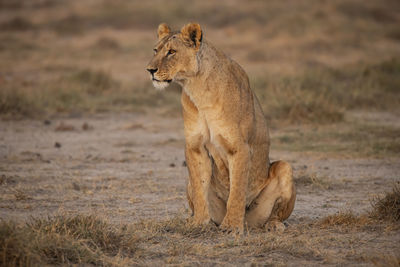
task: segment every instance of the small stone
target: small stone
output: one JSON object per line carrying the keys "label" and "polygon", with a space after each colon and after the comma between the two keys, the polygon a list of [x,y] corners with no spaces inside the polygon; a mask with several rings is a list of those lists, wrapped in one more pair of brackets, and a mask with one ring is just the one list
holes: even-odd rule
{"label": "small stone", "polygon": [[73,189],[77,191],[80,191],[80,187],[77,183],[73,182],[72,185]]}
{"label": "small stone", "polygon": [[89,130],[93,130],[93,126],[89,125],[86,121],[84,124],[83,122],[82,129],[82,130],[86,131]]}
{"label": "small stone", "polygon": [[63,122],[61,122],[55,129],[55,131],[75,131],[75,127],[72,125],[67,124]]}

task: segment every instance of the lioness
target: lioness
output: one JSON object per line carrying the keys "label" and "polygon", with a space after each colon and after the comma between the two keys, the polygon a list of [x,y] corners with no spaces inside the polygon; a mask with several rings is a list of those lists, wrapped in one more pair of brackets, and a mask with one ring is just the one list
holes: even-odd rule
{"label": "lioness", "polygon": [[198,224],[206,224],[211,220],[226,231],[243,232],[244,224],[253,227],[284,228],[282,221],[288,218],[293,210],[296,196],[291,166],[283,161],[269,163],[269,135],[266,120],[257,98],[250,88],[248,76],[239,65],[205,40],[200,25],[195,23],[186,24],[179,32],[174,32],[164,23],[158,26],[158,41],[154,49],[154,55],[147,67],[154,86],[160,89],[164,88],[174,80],[183,87],[181,99],[184,123],[184,132],[186,141],[185,154],[189,175],[187,194],[189,205],[193,213],[193,223]]}

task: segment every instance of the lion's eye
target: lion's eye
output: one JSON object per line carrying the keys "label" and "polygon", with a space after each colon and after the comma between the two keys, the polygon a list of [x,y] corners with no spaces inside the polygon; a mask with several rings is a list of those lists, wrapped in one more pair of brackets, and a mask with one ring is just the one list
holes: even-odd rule
{"label": "lion's eye", "polygon": [[176,53],[176,51],[172,49],[171,49],[167,52],[167,56],[172,55]]}

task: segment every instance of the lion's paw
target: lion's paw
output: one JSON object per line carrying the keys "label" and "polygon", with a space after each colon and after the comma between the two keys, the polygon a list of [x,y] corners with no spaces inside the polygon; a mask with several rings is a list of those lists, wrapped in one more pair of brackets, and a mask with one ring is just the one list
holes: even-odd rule
{"label": "lion's paw", "polygon": [[219,227],[220,227],[221,230],[227,233],[238,234],[243,234],[244,228],[243,223],[239,222],[241,221],[236,222],[225,218]]}
{"label": "lion's paw", "polygon": [[279,233],[283,233],[285,231],[286,227],[284,223],[280,221],[274,220],[275,221],[270,221],[266,223],[265,227],[266,231],[270,232]]}
{"label": "lion's paw", "polygon": [[210,219],[208,216],[201,216],[203,217],[197,216],[197,217],[195,216],[190,219],[190,223],[196,226],[203,226],[209,224],[211,220]]}

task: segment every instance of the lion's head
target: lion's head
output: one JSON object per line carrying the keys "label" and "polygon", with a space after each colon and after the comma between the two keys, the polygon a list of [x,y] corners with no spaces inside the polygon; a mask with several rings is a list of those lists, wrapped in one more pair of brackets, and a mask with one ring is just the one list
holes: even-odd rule
{"label": "lion's head", "polygon": [[202,41],[202,31],[200,25],[195,23],[189,23],[182,28],[180,32],[172,32],[164,22],[158,26],[158,41],[154,48],[154,56],[146,68],[150,75],[154,86],[158,89],[163,89],[168,86],[170,82],[183,80],[187,77],[191,76],[197,73],[198,69],[198,64],[196,55],[200,48]]}

